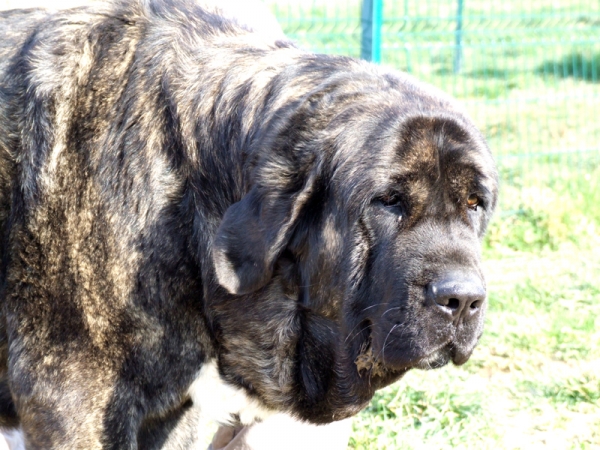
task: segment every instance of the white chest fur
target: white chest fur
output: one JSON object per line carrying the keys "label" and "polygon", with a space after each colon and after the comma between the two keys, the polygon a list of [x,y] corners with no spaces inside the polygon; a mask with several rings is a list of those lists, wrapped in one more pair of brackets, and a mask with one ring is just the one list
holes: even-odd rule
{"label": "white chest fur", "polygon": [[0,450],[25,450],[25,445],[23,435],[21,429],[0,429]]}
{"label": "white chest fur", "polygon": [[195,406],[199,408],[204,416],[221,424],[231,424],[234,419],[234,414],[238,416],[242,424],[247,425],[263,420],[275,413],[261,405],[258,401],[251,398],[241,389],[227,384],[221,379],[215,362],[211,361],[204,364],[197,377],[189,389],[189,394]]}

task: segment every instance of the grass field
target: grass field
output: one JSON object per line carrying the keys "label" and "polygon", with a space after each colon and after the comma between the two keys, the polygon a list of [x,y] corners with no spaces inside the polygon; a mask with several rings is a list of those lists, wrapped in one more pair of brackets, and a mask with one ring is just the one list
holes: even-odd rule
{"label": "grass field", "polygon": [[[486,331],[471,360],[464,366],[409,373],[401,382],[378,393],[369,408],[355,419],[351,449],[600,449],[600,77],[600,2],[581,0],[530,1],[508,0],[501,2],[470,0],[467,4],[461,71],[454,74],[454,1],[386,1],[383,63],[408,71],[460,98],[483,130],[498,161],[502,177],[501,207],[484,242],[490,297]],[[309,48],[358,56],[360,49],[359,1],[269,1],[286,32]],[[18,3],[14,0],[0,0],[0,7]]]}

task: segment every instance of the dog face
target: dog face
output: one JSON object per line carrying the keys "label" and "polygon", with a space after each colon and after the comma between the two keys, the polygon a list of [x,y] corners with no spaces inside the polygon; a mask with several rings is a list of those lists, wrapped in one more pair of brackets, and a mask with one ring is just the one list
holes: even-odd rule
{"label": "dog face", "polygon": [[405,370],[412,367],[425,368],[439,367],[451,360],[460,365],[469,358],[482,332],[486,295],[485,284],[480,265],[479,244],[495,202],[496,183],[493,168],[485,147],[459,123],[450,118],[418,117],[406,120],[394,134],[400,137],[385,150],[380,150],[378,168],[369,174],[370,192],[357,193],[364,205],[353,220],[352,228],[355,238],[353,248],[349,250],[351,265],[348,269],[354,280],[346,297],[353,299],[345,310],[345,321],[359,330],[367,354],[360,368],[376,373]]}
{"label": "dog face", "polygon": [[[310,406],[297,407],[298,400],[289,400],[295,413],[310,421],[328,421],[352,414],[370,398],[375,390],[393,382],[411,368],[436,368],[450,361],[460,365],[469,358],[482,332],[487,292],[480,264],[480,242],[497,200],[497,173],[489,151],[479,133],[450,100],[412,81],[390,77],[386,87],[350,102],[343,82],[331,93],[302,100],[259,140],[269,149],[256,160],[250,193],[228,209],[215,239],[213,254],[218,282],[232,294],[246,298],[243,305],[270,333],[295,335],[288,347],[273,344],[278,362],[265,363],[258,350],[248,352],[262,361],[261,367],[280,365],[288,350],[292,354],[289,371],[293,386],[288,390],[304,392],[296,398],[314,398]],[[265,399],[256,377],[238,369],[245,356],[236,354],[227,373],[237,369],[244,386],[250,385]],[[249,323],[246,329],[231,327],[223,335],[238,336],[258,327]],[[328,406],[316,406],[319,396],[327,400]],[[287,320],[271,320],[285,310]],[[275,314],[272,305],[282,305]]]}

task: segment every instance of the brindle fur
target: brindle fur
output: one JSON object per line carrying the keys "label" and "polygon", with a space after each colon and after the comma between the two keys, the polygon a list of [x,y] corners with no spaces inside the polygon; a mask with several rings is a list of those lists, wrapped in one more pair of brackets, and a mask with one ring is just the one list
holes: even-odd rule
{"label": "brindle fur", "polygon": [[[148,0],[49,13],[37,10],[0,12],[0,213],[2,236],[2,280],[1,363],[3,368],[2,425],[13,426],[20,421],[29,448],[135,448],[161,444],[171,429],[186,421],[191,406],[187,391],[205,361],[217,359],[221,377],[267,406],[319,424],[352,416],[367,404],[376,390],[400,378],[408,369],[466,361],[482,331],[484,305],[476,320],[455,327],[440,320],[424,300],[423,288],[449,267],[460,267],[481,277],[479,243],[497,199],[497,176],[489,150],[472,123],[451,98],[405,75],[349,58],[308,53],[285,41],[269,40],[185,0]],[[376,372],[358,371],[355,362],[367,343]],[[464,200],[474,191],[483,201],[477,210],[468,209]],[[402,199],[389,206],[389,195]]]}

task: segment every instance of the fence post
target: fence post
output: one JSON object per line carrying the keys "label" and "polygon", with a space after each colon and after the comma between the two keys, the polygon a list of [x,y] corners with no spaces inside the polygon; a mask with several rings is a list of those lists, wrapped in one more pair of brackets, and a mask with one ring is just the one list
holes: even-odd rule
{"label": "fence post", "polygon": [[381,33],[383,18],[383,0],[363,0],[362,7],[361,21],[362,29],[361,52],[361,58],[370,61],[378,63],[381,61]]}
{"label": "fence post", "polygon": [[463,34],[462,30],[463,20],[463,6],[464,0],[458,0],[457,15],[457,19],[455,35],[455,49],[454,62],[453,69],[455,74],[460,73],[462,66],[462,40]]}

